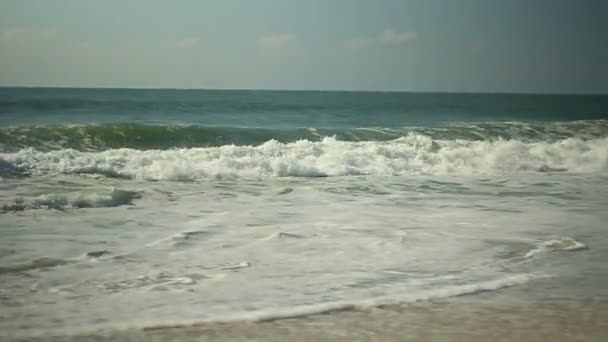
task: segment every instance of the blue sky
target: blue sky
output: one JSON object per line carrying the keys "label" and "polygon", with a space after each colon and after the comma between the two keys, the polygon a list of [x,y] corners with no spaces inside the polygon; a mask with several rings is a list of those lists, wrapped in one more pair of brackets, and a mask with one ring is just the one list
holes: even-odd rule
{"label": "blue sky", "polygon": [[608,1],[596,0],[419,0],[213,0],[139,1],[119,0],[90,1],[86,0],[0,0],[0,85],[199,88],[333,89],[350,90],[583,93],[608,91]]}

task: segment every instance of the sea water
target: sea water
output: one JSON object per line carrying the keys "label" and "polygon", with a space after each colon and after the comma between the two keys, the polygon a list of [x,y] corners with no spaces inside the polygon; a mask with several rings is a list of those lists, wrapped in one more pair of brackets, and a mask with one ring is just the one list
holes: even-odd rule
{"label": "sea water", "polygon": [[608,299],[608,225],[608,96],[589,96],[332,92],[0,88],[0,328],[3,336],[30,336],[82,329],[87,330],[210,321],[275,319],[342,309],[422,301],[525,286],[537,290],[525,296],[558,298],[578,302]]}

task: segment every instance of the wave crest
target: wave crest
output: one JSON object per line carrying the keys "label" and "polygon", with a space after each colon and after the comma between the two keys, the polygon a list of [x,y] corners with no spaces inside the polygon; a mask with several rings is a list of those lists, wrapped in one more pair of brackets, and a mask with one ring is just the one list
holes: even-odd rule
{"label": "wave crest", "polygon": [[310,177],[364,175],[376,175],[505,173],[521,171],[543,172],[552,171],[589,172],[605,172],[608,168],[608,138],[589,140],[571,138],[556,142],[539,142],[529,143],[517,140],[478,141],[458,140],[437,140],[425,135],[412,133],[399,139],[383,142],[374,141],[358,142],[341,141],[334,138],[325,138],[318,142],[303,140],[291,143],[281,143],[273,139],[259,146],[241,146],[229,145],[217,147],[162,150],[151,150],[117,149],[98,152],[83,152],[71,149],[44,152],[28,149],[15,153],[0,154],[0,158],[17,173],[47,173],[92,174],[133,179],[158,180],[193,180],[229,177]]}
{"label": "wave crest", "polygon": [[219,127],[195,125],[186,126],[172,125],[152,125],[133,123],[124,123],[56,126],[10,127],[0,128],[0,151],[15,152],[25,148],[34,148],[41,151],[48,151],[72,148],[81,151],[100,151],[119,148],[148,149],[161,149],[224,146],[222,145],[259,145],[270,140],[288,143],[300,140],[320,141],[325,137],[333,137],[341,141],[389,141],[414,133],[420,134],[439,140],[466,140],[475,141],[518,140],[526,142],[544,141],[551,142],[571,138],[577,138],[588,140],[608,137],[608,120],[590,120],[567,122],[496,122],[460,124],[455,123],[438,127],[405,127],[384,128],[378,127],[356,128],[275,128]]}

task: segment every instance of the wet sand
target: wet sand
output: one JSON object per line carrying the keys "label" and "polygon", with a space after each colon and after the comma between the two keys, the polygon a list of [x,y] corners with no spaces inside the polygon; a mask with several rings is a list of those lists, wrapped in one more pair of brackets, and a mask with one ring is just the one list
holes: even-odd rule
{"label": "wet sand", "polygon": [[548,303],[500,303],[459,298],[448,300],[377,308],[365,310],[340,311],[297,318],[258,322],[206,323],[180,326],[161,326],[121,330],[48,336],[26,340],[43,341],[287,341],[338,341],[342,340],[361,341],[589,341],[606,341],[608,337],[608,302]]}

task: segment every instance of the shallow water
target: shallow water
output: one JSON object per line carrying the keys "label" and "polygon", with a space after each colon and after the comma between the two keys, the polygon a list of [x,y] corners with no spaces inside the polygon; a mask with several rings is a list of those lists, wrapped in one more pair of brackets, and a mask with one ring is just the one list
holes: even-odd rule
{"label": "shallow water", "polygon": [[471,177],[441,177],[435,176],[318,178],[182,183],[84,179],[72,176],[42,178],[36,181],[5,180],[3,196],[39,197],[66,191],[66,182],[72,187],[108,193],[110,187],[139,193],[131,205],[56,210],[28,209],[3,214],[2,266],[2,330],[25,331],[81,326],[143,325],[177,321],[258,319],[295,316],[345,307],[364,307],[425,300],[494,290],[542,279],[545,286],[571,286],[563,282],[585,269],[595,272],[580,297],[604,296],[608,275],[603,266],[607,250],[605,225],[607,201],[604,176],[528,174],[496,181]]}

